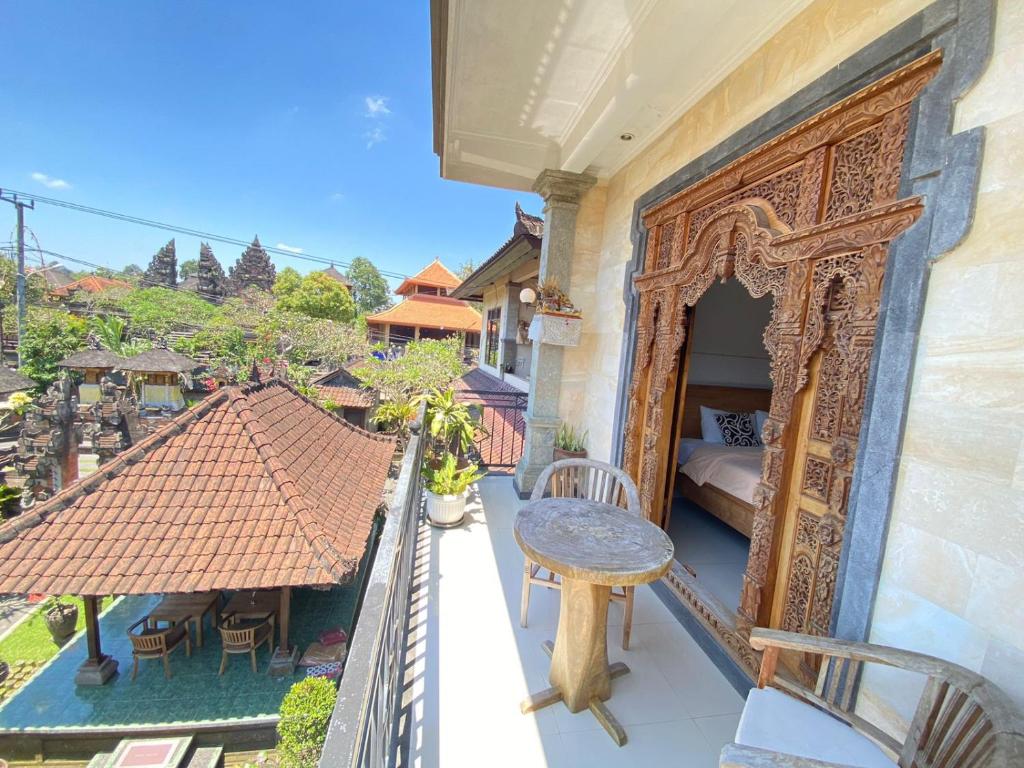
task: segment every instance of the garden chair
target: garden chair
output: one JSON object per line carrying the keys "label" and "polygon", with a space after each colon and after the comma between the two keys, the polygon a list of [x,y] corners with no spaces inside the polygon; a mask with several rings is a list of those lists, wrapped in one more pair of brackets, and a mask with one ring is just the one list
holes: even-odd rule
{"label": "garden chair", "polygon": [[[754,649],[764,651],[757,686],[748,696],[733,743],[723,748],[719,764],[724,768],[1005,768],[1024,765],[1024,720],[1005,693],[983,677],[959,665],[927,655],[890,647],[755,628],[749,640]],[[924,686],[907,733],[894,735],[855,712],[855,688],[864,664],[880,664],[917,674]],[[781,650],[822,657],[818,680],[813,692],[776,673]]]}
{"label": "garden chair", "polygon": [[271,614],[262,620],[250,622],[232,622],[232,615],[226,616],[219,628],[222,640],[222,659],[218,675],[223,675],[227,665],[229,654],[249,654],[253,673],[257,672],[256,650],[266,642],[269,651],[273,636],[273,626]]}
{"label": "garden chair", "polygon": [[[192,616],[185,616],[181,622],[169,627],[161,628],[151,626],[150,617],[146,615],[128,628],[127,632],[132,644],[133,666],[131,681],[136,679],[140,659],[162,659],[166,679],[172,677],[168,655],[184,643],[187,656],[191,657],[191,639],[188,629],[188,622]],[[143,627],[139,633],[132,632],[139,626]]]}
{"label": "garden chair", "polygon": [[[553,463],[544,469],[538,479],[531,495],[531,501],[538,501],[548,494],[552,497],[585,499],[617,505],[638,516],[642,514],[639,496],[635,485],[630,477],[623,470],[603,462],[587,459],[564,459]],[[531,585],[537,585],[559,590],[561,586],[558,575],[549,571],[543,576],[540,565],[526,558],[524,565],[521,605],[521,626],[526,628]],[[624,618],[622,640],[622,649],[628,650],[631,632],[635,587],[612,588],[611,600],[624,603]]]}

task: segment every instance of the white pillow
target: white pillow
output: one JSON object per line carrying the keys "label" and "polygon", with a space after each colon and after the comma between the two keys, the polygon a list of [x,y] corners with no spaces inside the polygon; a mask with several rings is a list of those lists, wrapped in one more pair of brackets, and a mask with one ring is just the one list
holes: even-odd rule
{"label": "white pillow", "polygon": [[759,443],[763,442],[761,437],[765,422],[768,420],[769,416],[768,412],[761,410],[757,410],[754,412],[755,428]]}
{"label": "white pillow", "polygon": [[727,411],[708,408],[700,405],[701,427],[702,438],[706,442],[716,444],[724,444],[724,438],[718,425],[715,419],[715,414],[727,414],[731,412]]}
{"label": "white pillow", "polygon": [[679,443],[678,464],[681,466],[687,463],[697,448],[701,446],[705,441],[695,438],[682,438]]}

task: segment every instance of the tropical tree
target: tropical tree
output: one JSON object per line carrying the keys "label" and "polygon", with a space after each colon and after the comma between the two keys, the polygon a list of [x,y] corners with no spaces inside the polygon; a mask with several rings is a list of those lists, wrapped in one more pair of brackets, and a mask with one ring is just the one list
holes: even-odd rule
{"label": "tropical tree", "polygon": [[298,290],[302,283],[303,278],[298,271],[291,267],[286,267],[278,272],[272,290],[273,295],[279,299],[289,295]]}
{"label": "tropical tree", "polygon": [[455,379],[465,372],[463,361],[463,337],[455,336],[444,340],[424,339],[409,342],[400,356],[392,357],[382,354],[369,357],[354,372],[364,386],[379,391],[383,400],[401,401],[436,390],[447,390]]}
{"label": "tropical tree", "polygon": [[287,292],[278,293],[280,277],[274,287],[278,302],[278,308],[312,317],[343,322],[350,322],[355,316],[355,305],[345,286],[321,272],[314,272],[303,277],[297,287]]}
{"label": "tropical tree", "polygon": [[130,357],[151,347],[149,343],[140,339],[129,340],[127,336],[127,323],[123,318],[116,315],[94,316],[89,323],[89,330],[93,333],[104,348],[122,357]]}
{"label": "tropical tree", "polygon": [[183,280],[187,278],[198,274],[198,259],[187,259],[179,264],[178,269],[179,279]]}
{"label": "tropical tree", "polygon": [[118,311],[126,315],[133,333],[139,335],[150,333],[161,335],[181,326],[203,326],[216,316],[216,308],[194,293],[154,286],[138,289],[118,289],[105,291],[92,297],[90,303],[92,309],[101,311],[108,310]]}
{"label": "tropical tree", "polygon": [[20,370],[35,381],[41,390],[58,378],[57,363],[82,347],[86,338],[88,327],[86,321],[67,312],[31,307],[20,339],[19,352],[22,362]]}
{"label": "tropical tree", "polygon": [[356,257],[352,261],[346,273],[349,280],[352,284],[352,295],[360,315],[373,313],[385,308],[390,304],[390,290],[386,281],[375,266],[367,259],[363,257]]}

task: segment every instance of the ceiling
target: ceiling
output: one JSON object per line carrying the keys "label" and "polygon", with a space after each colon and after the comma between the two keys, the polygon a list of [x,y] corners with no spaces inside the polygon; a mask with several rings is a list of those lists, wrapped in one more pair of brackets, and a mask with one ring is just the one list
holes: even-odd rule
{"label": "ceiling", "polygon": [[[496,0],[432,0],[435,150],[440,155],[442,177],[512,189],[528,190],[544,168],[593,173],[600,178],[613,175],[807,4],[808,0]],[[623,133],[632,134],[632,141],[621,140]]]}

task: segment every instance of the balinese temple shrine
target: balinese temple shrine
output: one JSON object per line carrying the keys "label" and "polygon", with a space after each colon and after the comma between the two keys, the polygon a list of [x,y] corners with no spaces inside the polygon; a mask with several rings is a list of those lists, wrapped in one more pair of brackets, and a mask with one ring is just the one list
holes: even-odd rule
{"label": "balinese temple shrine", "polygon": [[78,387],[78,401],[81,406],[90,406],[101,399],[101,386],[105,378],[111,378],[116,370],[120,370],[127,360],[93,342],[91,347],[76,352],[58,363],[59,368],[77,372],[81,377]]}
{"label": "balinese temple shrine", "polygon": [[121,365],[121,369],[129,373],[132,381],[139,382],[139,405],[140,415],[159,415],[164,412],[176,413],[186,408],[182,385],[190,389],[192,385],[192,373],[202,365],[193,359],[162,346],[158,346],[130,358]]}

